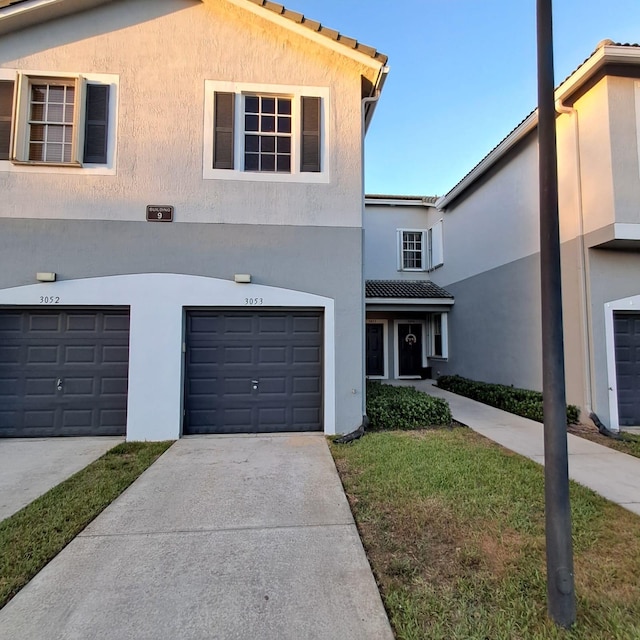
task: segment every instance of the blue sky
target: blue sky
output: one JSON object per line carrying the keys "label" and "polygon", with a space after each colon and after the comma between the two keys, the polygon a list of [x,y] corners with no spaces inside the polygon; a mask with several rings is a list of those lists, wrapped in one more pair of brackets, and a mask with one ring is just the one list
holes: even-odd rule
{"label": "blue sky", "polygon": [[[366,142],[366,192],[373,193],[441,195],[450,189],[537,105],[535,0],[280,0],[288,7],[374,47],[388,55],[390,72]],[[556,86],[589,56],[601,40],[609,38],[617,42],[640,42],[640,0],[554,0],[554,45]]]}

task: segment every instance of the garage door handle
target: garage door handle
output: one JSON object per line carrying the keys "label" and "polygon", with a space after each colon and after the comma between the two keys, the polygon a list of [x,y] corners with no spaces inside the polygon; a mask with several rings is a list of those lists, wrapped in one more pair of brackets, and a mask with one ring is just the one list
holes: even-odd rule
{"label": "garage door handle", "polygon": [[253,390],[257,390],[258,389],[259,381],[257,380],[252,380],[251,382]]}
{"label": "garage door handle", "polygon": [[58,391],[62,391],[63,387],[63,380],[60,378],[58,378],[56,383],[57,389]]}

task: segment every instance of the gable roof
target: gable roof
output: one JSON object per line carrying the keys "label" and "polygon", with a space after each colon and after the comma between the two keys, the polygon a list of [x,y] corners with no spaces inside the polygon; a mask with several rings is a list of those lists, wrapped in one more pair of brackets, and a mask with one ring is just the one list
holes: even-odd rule
{"label": "gable roof", "polygon": [[[16,30],[32,24],[48,20],[103,4],[112,0],[49,0],[44,3],[40,0],[0,0],[0,33],[5,33],[11,30]],[[308,18],[302,14],[288,9],[282,5],[268,0],[231,0],[234,4],[248,8],[252,4],[290,22],[303,27],[311,33],[315,33],[357,53],[372,59],[376,63],[383,66],[388,62],[388,56],[379,52],[375,48],[362,43],[325,26],[319,22]],[[3,21],[9,22],[3,28]]]}
{"label": "gable roof", "polygon": [[370,57],[384,66],[388,60],[388,56],[378,51],[373,47],[364,44],[335,30],[329,28],[323,25],[319,22],[306,17],[302,14],[288,9],[282,5],[268,0],[247,0],[258,6],[266,9],[293,22],[349,48]]}
{"label": "gable roof", "polygon": [[417,299],[432,299],[455,298],[449,292],[430,281],[412,281],[390,280],[367,280],[365,284],[365,298]]}
{"label": "gable roof", "polygon": [[[555,99],[562,102],[573,95],[609,64],[631,64],[640,65],[640,44],[622,43],[615,43],[610,40],[604,40],[599,43],[594,52],[579,65],[555,90]],[[438,209],[443,209],[460,196],[524,138],[538,127],[538,112],[536,108],[523,120],[501,141],[468,173],[446,194],[437,200],[436,205]]]}

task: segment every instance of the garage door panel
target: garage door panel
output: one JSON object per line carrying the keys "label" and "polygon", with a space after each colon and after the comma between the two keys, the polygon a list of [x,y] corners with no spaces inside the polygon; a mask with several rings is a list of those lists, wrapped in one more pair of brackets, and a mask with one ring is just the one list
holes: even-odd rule
{"label": "garage door panel", "polygon": [[287,334],[287,324],[288,316],[284,315],[274,315],[272,316],[262,316],[258,317],[258,328],[260,336],[278,335]]}
{"label": "garage door panel", "polygon": [[310,363],[319,364],[321,361],[321,352],[319,347],[294,347],[292,357],[293,364],[302,363]]}
{"label": "garage door panel", "polygon": [[80,346],[74,345],[76,346],[67,346],[64,351],[64,359],[67,364],[96,364],[98,361],[98,350],[96,346],[86,345]]}
{"label": "garage door panel", "polygon": [[121,346],[107,345],[102,348],[102,363],[113,363],[122,364],[128,362],[128,346]]}
{"label": "garage door panel", "polygon": [[266,347],[258,347],[257,362],[264,364],[277,364],[286,365],[287,361],[287,346],[268,346]]}
{"label": "garage door panel", "polygon": [[26,364],[34,365],[43,364],[54,364],[58,363],[58,353],[59,349],[58,346],[47,346],[36,345],[32,346],[28,346],[26,350]]}
{"label": "garage door panel", "polygon": [[222,349],[222,364],[253,364],[253,348],[250,346],[233,346],[235,347],[224,346]]}
{"label": "garage door panel", "polygon": [[66,331],[73,334],[90,332],[88,333],[95,333],[97,329],[97,325],[98,317],[92,314],[80,314],[68,313],[66,317]]}
{"label": "garage door panel", "polygon": [[[128,333],[129,317],[127,311],[73,310],[4,312],[0,309],[0,344],[10,341],[9,346],[4,346],[5,360],[0,357],[0,380],[12,380],[11,384],[1,385],[10,395],[3,404],[11,403],[0,424],[0,436],[41,437],[60,435],[121,435],[125,433],[128,383]],[[116,330],[106,335],[103,330],[108,319]],[[15,331],[19,323],[20,332]]]}
{"label": "garage door panel", "polygon": [[318,376],[304,377],[297,376],[293,378],[293,392],[296,394],[305,394],[310,393],[315,394],[319,394],[321,390],[321,381]]}
{"label": "garage door panel", "polygon": [[128,379],[125,377],[102,377],[100,383],[100,396],[119,395],[127,395],[128,391]]}
{"label": "garage door panel", "polygon": [[50,397],[55,398],[57,394],[56,379],[54,375],[44,377],[27,377],[24,381],[24,395],[34,398],[38,397]]}
{"label": "garage door panel", "polygon": [[218,347],[204,347],[195,345],[188,351],[188,364],[203,364],[216,363],[218,360]]}
{"label": "garage door panel", "polygon": [[253,335],[254,331],[254,318],[243,315],[229,314],[231,315],[226,316],[224,322],[224,333],[229,335],[230,337],[240,335],[246,336]]}
{"label": "garage door panel", "polygon": [[0,378],[0,397],[3,398],[13,397],[17,395],[20,387],[18,378],[14,377],[15,378]]}
{"label": "garage door panel", "polygon": [[[322,322],[320,313],[313,311],[224,311],[190,311],[187,315],[187,349],[185,379],[185,433],[224,433],[275,431],[322,430]],[[205,416],[202,411],[207,408],[218,410]],[[218,380],[217,386],[204,382],[214,378]],[[201,357],[204,350],[209,358]]]}
{"label": "garage door panel", "polygon": [[318,334],[321,330],[320,317],[293,317],[293,329],[295,334]]}
{"label": "garage door panel", "polygon": [[61,319],[60,313],[53,313],[46,313],[32,314],[28,316],[28,331],[33,334],[54,333],[60,333]]}

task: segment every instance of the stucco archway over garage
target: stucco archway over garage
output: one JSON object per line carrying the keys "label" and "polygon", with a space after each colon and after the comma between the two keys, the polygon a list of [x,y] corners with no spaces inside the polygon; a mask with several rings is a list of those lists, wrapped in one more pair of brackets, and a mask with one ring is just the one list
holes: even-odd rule
{"label": "stucco archway over garage", "polygon": [[0,290],[0,307],[20,310],[37,309],[128,309],[130,317],[128,392],[126,430],[127,440],[160,440],[180,438],[183,421],[184,353],[185,318],[188,309],[232,309],[239,310],[259,307],[263,309],[315,309],[321,314],[323,323],[322,344],[322,427],[326,434],[336,433],[335,398],[335,336],[334,303],[332,299],[308,293],[254,284],[238,284],[229,280],[178,274],[149,273],[59,281]]}

